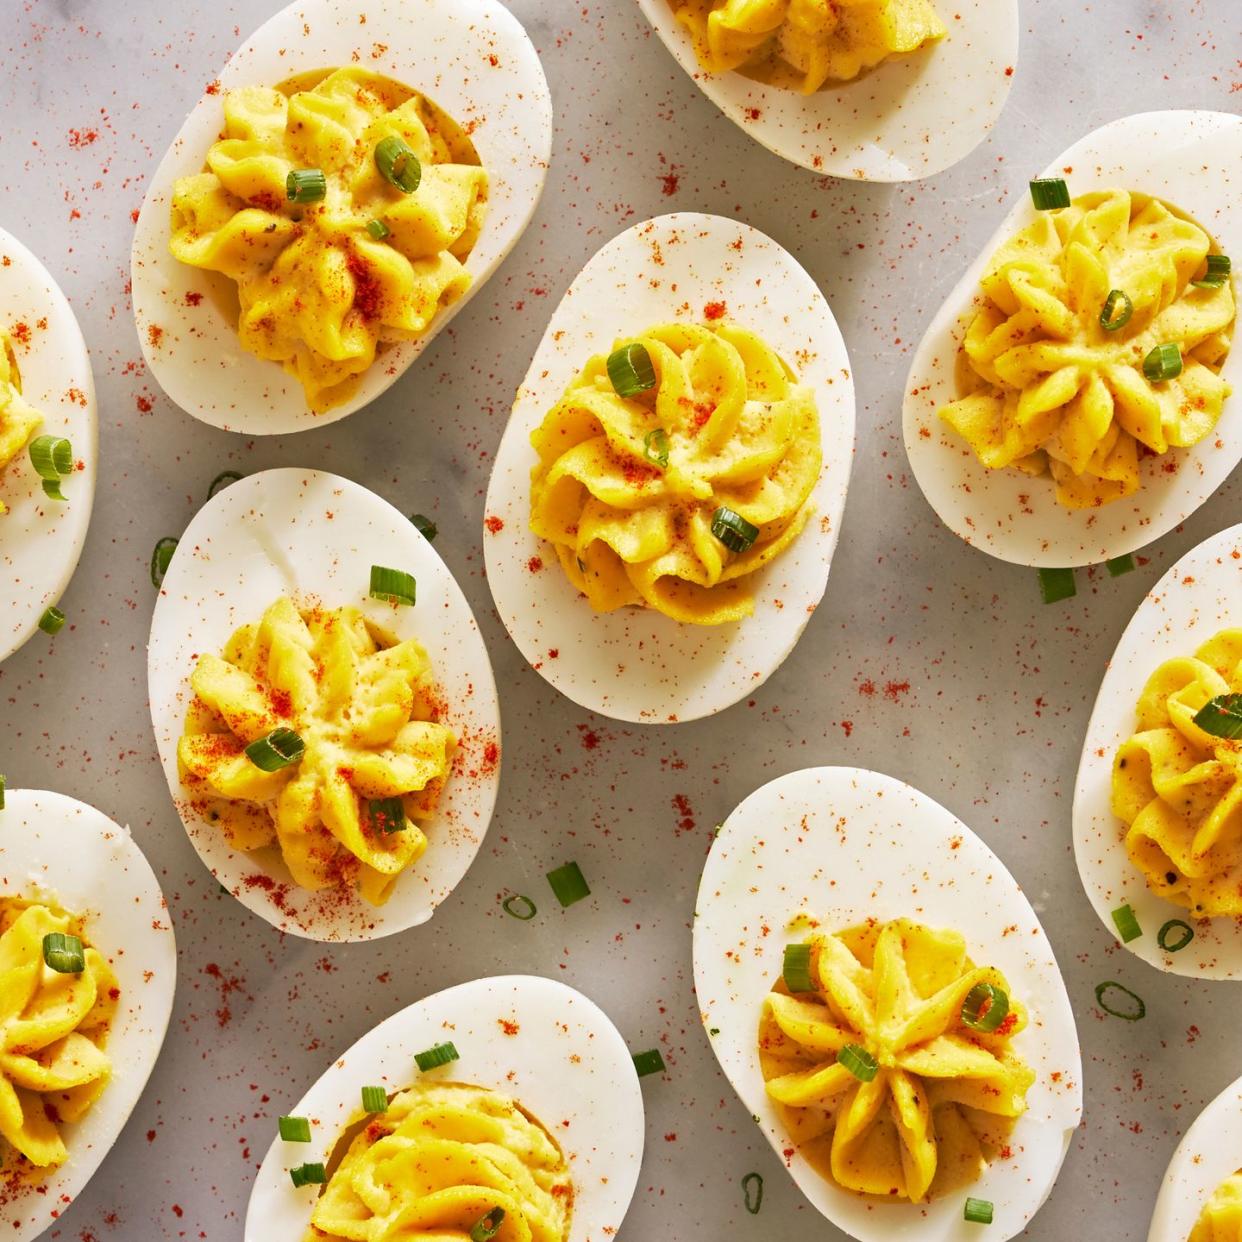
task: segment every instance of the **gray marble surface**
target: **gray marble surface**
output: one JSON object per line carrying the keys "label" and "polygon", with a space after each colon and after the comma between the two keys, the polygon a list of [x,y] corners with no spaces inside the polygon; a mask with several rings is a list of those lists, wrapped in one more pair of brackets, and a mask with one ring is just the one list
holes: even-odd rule
{"label": "gray marble surface", "polygon": [[[147,176],[206,82],[278,0],[3,0],[0,25],[0,222],[40,254],[74,304],[93,355],[101,412],[101,480],[85,556],[62,603],[71,623],[52,644],[40,633],[0,668],[3,768],[11,785],[60,789],[129,824],[159,875],[173,911],[181,956],[177,1004],[163,1055],[136,1113],[93,1182],[48,1236],[83,1241],[239,1238],[249,1186],[279,1111],[375,1021],[425,993],[487,972],[528,970],[568,981],[603,1003],[633,1048],[662,1046],[669,1074],[645,1080],[648,1152],[621,1242],[841,1237],[801,1197],[722,1078],[696,1016],[689,952],[694,893],[713,825],[759,783],[798,767],[828,762],[875,767],[925,789],[982,834],[1023,884],[1046,923],[1080,1021],[1087,1111],[1054,1194],[1026,1236],[1142,1240],[1165,1163],[1198,1109],[1242,1071],[1237,989],[1160,975],[1118,950],[1081,893],[1070,844],[1070,806],[1078,749],[1103,666],[1137,602],[1178,555],[1239,517],[1239,473],[1186,524],[1145,551],[1139,571],[1116,580],[1095,573],[1065,605],[1041,607],[1034,572],[988,559],[942,528],[912,482],[901,445],[899,406],[910,351],[928,317],[1029,176],[1090,127],[1152,107],[1238,107],[1237,0],[1023,0],[1023,45],[1013,94],[996,132],[961,165],[925,183],[891,187],[821,179],[770,156],[724,119],[672,61],[631,0],[510,0],[542,54],[557,109],[554,165],[537,218],[509,261],[404,379],[370,408],[322,431],[259,441],[210,429],[169,404],[143,366],[127,299],[129,241]],[[860,420],[852,488],[826,598],[789,661],[752,699],[710,720],[671,728],[621,727],[578,711],[527,667],[498,622],[481,569],[482,497],[507,408],[555,301],[591,253],[630,222],[677,207],[735,215],[766,231],[797,255],[825,291],[851,349]],[[429,926],[379,943],[331,948],[282,937],[219,891],[186,840],[157,764],[146,707],[144,650],[153,601],[146,563],[157,537],[181,532],[217,472],[288,464],[331,468],[440,523],[439,548],[477,611],[499,680],[506,734],[502,791],[492,830],[472,871]],[[594,881],[591,900],[520,926],[498,911],[501,892],[530,885],[571,855]],[[1146,997],[1147,1020],[1124,1026],[1094,1010],[1093,984],[1114,976]],[[762,1214],[746,1215],[739,1180],[754,1169],[767,1179]]]}

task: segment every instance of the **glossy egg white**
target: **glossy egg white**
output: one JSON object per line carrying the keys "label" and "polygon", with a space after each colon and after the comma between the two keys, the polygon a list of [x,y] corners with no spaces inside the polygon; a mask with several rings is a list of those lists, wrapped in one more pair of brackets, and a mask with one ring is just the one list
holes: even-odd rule
{"label": "glossy egg white", "polygon": [[[281,434],[331,423],[365,406],[390,388],[446,325],[484,285],[527,227],[541,194],[551,150],[552,116],[549,90],[537,54],[520,24],[499,0],[299,0],[264,23],[228,61],[188,117],[152,176],[136,227],[131,257],[134,314],[146,362],[167,396],[193,416],[221,428],[253,434]],[[199,170],[222,125],[222,94],[245,85],[275,85],[299,73],[355,64],[386,75],[424,93],[468,131],[489,176],[489,202],[484,227],[465,264],[474,281],[461,299],[439,313],[422,338],[389,346],[364,375],[352,399],[318,415],[307,409],[301,385],[276,363],[260,359],[242,349],[234,329],[206,297],[191,307],[186,295],[202,289],[210,274],[176,261],[170,253],[170,206],[174,182]]]}
{"label": "glossy egg white", "polygon": [[[1242,525],[1236,525],[1206,540],[1179,560],[1145,597],[1122,636],[1101,683],[1084,742],[1076,783],[1073,811],[1074,848],[1080,877],[1092,906],[1110,934],[1117,935],[1110,912],[1129,903],[1144,934],[1122,946],[1157,968],[1184,976],[1221,979],[1242,978],[1242,921],[1226,918],[1194,920],[1186,909],[1151,892],[1141,872],[1131,863],[1124,845],[1125,827],[1110,809],[1112,768],[1118,746],[1136,731],[1135,709],[1144,685],[1161,663],[1176,656],[1188,656],[1221,629],[1242,625]],[[1192,924],[1196,938],[1182,950],[1167,954],[1157,943],[1157,932],[1167,920],[1177,918]]]}
{"label": "glossy egg white", "polygon": [[637,0],[658,36],[699,88],[736,125],[780,157],[811,170],[840,178],[899,183],[931,176],[960,161],[982,142],[998,119],[1011,90],[1018,53],[1018,0],[966,0],[951,5],[941,0],[935,5],[949,32],[945,39],[909,55],[893,57],[850,82],[833,84],[811,95],[759,83],[738,72],[710,75],[698,62],[690,34],[677,20],[670,0]]}
{"label": "glossy egg white", "polygon": [[[342,1129],[360,1115],[360,1088],[378,1084],[395,1093],[419,1080],[475,1084],[512,1097],[553,1135],[567,1158],[574,1186],[574,1205],[568,1242],[608,1242],[616,1236],[636,1186],[644,1143],[643,1098],[630,1054],[612,1022],[589,998],[564,984],[534,976],[512,975],[473,980],[423,998],[384,1021],[339,1056],[297,1104],[274,1089],[270,1132],[275,1133],[278,1112],[308,1118],[313,1140],[308,1144],[273,1141],[259,1170],[246,1215],[244,1242],[302,1242],[318,1187],[293,1188],[287,1170],[306,1161],[326,1161]],[[416,1068],[414,1054],[446,1041],[452,1041],[461,1059],[421,1075]]]}
{"label": "glossy egg white", "polygon": [[[938,418],[937,410],[957,397],[955,362],[969,319],[981,302],[977,284],[992,254],[1007,239],[1032,223],[1037,215],[1024,181],[1013,189],[1013,206],[936,314],[915,353],[906,387],[903,409],[905,447],[917,481],[939,518],[965,541],[1002,560],[1030,566],[1071,567],[1102,562],[1147,545],[1186,519],[1215,491],[1242,458],[1242,351],[1232,350],[1221,373],[1234,390],[1214,431],[1196,446],[1141,460],[1141,484],[1137,494],[1090,510],[1072,510],[1057,504],[1051,477],[1032,478],[1015,469],[989,470],[976,460],[964,441]],[[1023,170],[1025,177],[1064,177],[1072,197],[1107,188],[1125,188],[1162,199],[1198,221],[1225,254],[1242,254],[1242,117],[1206,111],[1168,111],[1139,114],[1115,121],[1085,136],[1042,170]]]}
{"label": "glossy egg white", "polygon": [[59,793],[9,788],[0,815],[0,891],[6,896],[47,899],[85,918],[87,936],[115,972],[121,996],[105,1049],[112,1062],[112,1077],[96,1101],[78,1122],[61,1126],[69,1160],[23,1192],[7,1192],[0,1200],[0,1232],[13,1242],[28,1242],[50,1228],[87,1184],[119,1136],[151,1075],[163,1043],[174,999],[177,962],[173,928],[157,878],[130,833],[95,808]]}
{"label": "glossy egg white", "polygon": [[[218,492],[191,521],[172,559],[154,611],[148,655],[149,696],[157,747],[174,802],[203,864],[244,904],[283,932],[322,941],[361,941],[380,937],[424,923],[459,882],[478,851],[491,818],[499,783],[500,719],[495,685],[486,649],[466,599],[444,563],[407,517],[364,487],[325,472],[285,468],[250,475]],[[220,652],[236,628],[255,621],[282,594],[328,607],[351,604],[399,638],[416,637],[426,649],[447,705],[445,721],[459,738],[453,764],[436,816],[423,826],[429,841],[425,854],[402,875],[386,905],[377,908],[333,888],[317,895],[295,886],[278,854],[246,854],[232,849],[221,831],[188,803],[177,771],[177,746],[192,693],[189,682],[198,653]],[[367,597],[372,564],[409,571],[417,581],[417,605],[405,608]]]}
{"label": "glossy egg white", "polygon": [[10,234],[0,228],[0,328],[12,335],[16,327],[25,328],[13,341],[25,399],[45,417],[35,436],[47,434],[70,439],[77,470],[61,483],[66,504],[48,498],[24,448],[0,474],[0,495],[9,511],[0,516],[0,658],[5,659],[31,638],[46,607],[55,604],[67,587],[78,562],[88,528],[95,490],[97,453],[97,413],[93,377],[86,345],[72,308],[57,283],[38,258]]}
{"label": "glossy egg white", "polygon": [[[982,840],[938,803],[901,781],[861,768],[825,767],[792,772],[760,788],[734,809],[712,844],[699,889],[693,939],[695,984],[703,1025],[724,1073],[805,1196],[834,1224],[861,1242],[977,1242],[982,1230],[962,1217],[965,1195],[993,1201],[995,1222],[982,1233],[999,1242],[1020,1234],[1050,1193],[1082,1113],[1082,1071],[1079,1041],[1064,982],[1039,919],[1008,870]],[[766,1093],[756,1042],[764,997],[781,974],[784,945],[803,936],[788,929],[798,915],[810,915],[831,931],[867,921],[908,917],[934,928],[953,928],[963,934],[973,961],[999,967],[1031,1014],[1030,1025],[1014,1039],[1017,1050],[1038,1075],[1010,1141],[1013,1159],[996,1159],[970,1188],[927,1204],[889,1202],[856,1196],[824,1178],[796,1151],[778,1111]]]}
{"label": "glossy egg white", "polygon": [[[576,703],[612,718],[649,723],[683,722],[720,711],[757,689],[785,661],[824,594],[839,529],[853,456],[855,399],[849,359],[832,311],[810,276],[781,246],[748,225],[712,215],[677,212],[632,226],[601,249],[574,280],[552,317],[516,399],[497,454],[488,490],[483,538],[487,576],[501,619],[524,656],[547,681]],[[598,614],[567,580],[552,549],[529,530],[531,469],[538,460],[529,437],[592,356],[610,351],[615,340],[667,321],[704,322],[707,305],[723,303],[726,319],[758,334],[813,388],[819,411],[824,465],[813,494],[814,514],[792,546],[755,577],[755,614],[737,623],[710,627],[679,623],[651,609],[629,608]]]}

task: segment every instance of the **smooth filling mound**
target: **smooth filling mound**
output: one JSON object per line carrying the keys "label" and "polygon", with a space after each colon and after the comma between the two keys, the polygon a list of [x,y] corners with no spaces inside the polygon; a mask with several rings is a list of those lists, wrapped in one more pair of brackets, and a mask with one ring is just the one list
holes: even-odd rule
{"label": "smooth filling mound", "polygon": [[[6,468],[21,452],[43,420],[41,413],[23,399],[20,373],[12,340],[7,333],[0,332],[0,477]],[[9,511],[0,497],[0,516]]]}
{"label": "smooth filling mound", "polygon": [[1186,1242],[1242,1242],[1242,1170],[1224,1180],[1216,1189],[1204,1207]]}

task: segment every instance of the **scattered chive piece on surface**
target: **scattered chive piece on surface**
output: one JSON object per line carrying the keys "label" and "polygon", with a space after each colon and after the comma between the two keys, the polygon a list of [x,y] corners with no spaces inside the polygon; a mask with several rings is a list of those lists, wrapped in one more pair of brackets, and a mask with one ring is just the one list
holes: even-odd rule
{"label": "scattered chive piece on surface", "polygon": [[1041,596],[1046,605],[1074,597],[1077,594],[1073,568],[1040,568],[1039,573]]}
{"label": "scattered chive piece on surface", "polygon": [[1003,989],[988,983],[979,983],[972,988],[963,1001],[960,1012],[961,1021],[969,1028],[986,1033],[994,1032],[1001,1026],[1009,1012],[1009,997]]}
{"label": "scattered chive piece on surface", "polygon": [[413,606],[416,601],[416,579],[407,572],[372,564],[370,572],[369,594],[373,598],[404,606]]}
{"label": "scattered chive piece on surface", "polygon": [[295,1188],[299,1188],[313,1184],[323,1184],[327,1181],[324,1165],[320,1162],[309,1162],[289,1170],[291,1180]]}
{"label": "scattered chive piece on surface", "polygon": [[662,1055],[657,1048],[631,1055],[637,1075],[641,1078],[658,1073],[665,1073],[666,1067]]}
{"label": "scattered chive piece on surface", "polygon": [[411,515],[410,521],[423,537],[429,542],[433,542],[439,532],[436,524],[421,513]]}
{"label": "scattered chive piece on surface", "polygon": [[56,635],[65,624],[65,614],[58,608],[54,606],[47,606],[40,618],[38,624],[39,629],[50,635]]}
{"label": "scattered chive piece on surface", "polygon": [[305,744],[299,735],[291,729],[281,726],[251,743],[245,749],[246,757],[263,772],[273,772],[300,760],[305,750]]}
{"label": "scattered chive piece on surface", "polygon": [[415,1054],[415,1063],[422,1073],[450,1063],[459,1059],[459,1054],[453,1043],[449,1041]]}
{"label": "scattered chive piece on surface", "polygon": [[280,1116],[278,1120],[279,1137],[286,1142],[306,1143],[311,1141],[311,1132],[309,1120],[305,1117],[295,1116]]}
{"label": "scattered chive piece on surface", "polygon": [[375,147],[374,160],[377,168],[383,178],[404,193],[411,193],[418,189],[421,182],[421,164],[413,151],[400,137],[390,136],[381,140]]}
{"label": "scattered chive piece on surface", "polygon": [[1194,287],[1205,288],[1218,288],[1224,285],[1231,273],[1231,259],[1225,255],[1207,255],[1206,260],[1206,267],[1204,276],[1190,282]]}
{"label": "scattered chive piece on surface", "polygon": [[406,818],[404,804],[400,796],[396,796],[389,798],[368,800],[368,813],[372,824],[385,834],[403,831],[406,825]]}
{"label": "scattered chive piece on surface", "polygon": [[64,974],[80,974],[85,970],[84,943],[76,936],[64,933],[48,933],[42,939],[42,953],[45,964],[53,971]]}
{"label": "scattered chive piece on surface", "polygon": [[967,1222],[983,1224],[992,1224],[994,1209],[991,1201],[968,1197],[965,1202],[964,1213],[964,1218]]}
{"label": "scattered chive piece on surface", "polygon": [[811,944],[794,944],[785,945],[782,977],[790,993],[816,991],[811,972]]}
{"label": "scattered chive piece on surface", "polygon": [[1106,563],[1107,570],[1111,577],[1118,577],[1133,571],[1136,567],[1134,559],[1132,554],[1127,553],[1121,556],[1109,559]]}
{"label": "scattered chive piece on surface", "polygon": [[1123,943],[1127,943],[1142,936],[1142,931],[1137,918],[1131,906],[1127,903],[1111,912],[1111,917]]}
{"label": "scattered chive piece on surface", "polygon": [[1127,294],[1119,289],[1112,289],[1108,294],[1099,316],[1099,322],[1104,331],[1109,332],[1117,331],[1129,322],[1133,314],[1133,303]]}
{"label": "scattered chive piece on surface", "polygon": [[[1107,981],[1097,985],[1095,989],[1096,1000],[1102,1010],[1108,1014],[1129,1021],[1138,1021],[1144,1017],[1146,1012],[1145,1002],[1137,994],[1115,981]],[[1131,1012],[1114,1008],[1104,999],[1110,990],[1114,990],[1129,998],[1134,1003]]]}
{"label": "scattered chive piece on surface", "polygon": [[568,907],[588,896],[591,891],[578,864],[574,862],[570,862],[548,873],[546,878],[562,907]]}
{"label": "scattered chive piece on surface", "polygon": [[1183,361],[1179,346],[1172,342],[1165,342],[1154,347],[1145,357],[1142,366],[1143,372],[1147,379],[1153,383],[1165,381],[1174,378],[1180,374],[1183,368]]}
{"label": "scattered chive piece on surface", "polygon": [[368,1114],[374,1114],[386,1112],[389,1104],[387,1092],[382,1086],[362,1086],[361,1091],[362,1109]]}
{"label": "scattered chive piece on surface", "polygon": [[287,199],[291,202],[302,204],[320,201],[326,197],[327,186],[326,177],[322,170],[315,168],[291,170],[286,178],[286,189]]}
{"label": "scattered chive piece on surface", "polygon": [[[1195,937],[1195,933],[1192,927],[1183,920],[1174,918],[1167,921],[1160,927],[1157,936],[1157,943],[1161,950],[1170,953],[1175,953],[1188,946]],[[1179,933],[1176,941],[1171,940],[1170,933]]]}
{"label": "scattered chive piece on surface", "polygon": [[207,495],[208,500],[212,499],[216,493],[234,482],[240,481],[245,475],[235,470],[226,470],[217,475],[210,484]]}
{"label": "scattered chive piece on surface", "polygon": [[764,1185],[762,1176],[756,1172],[751,1172],[743,1177],[742,1184],[744,1203],[747,1212],[756,1216],[760,1210],[762,1204]]}
{"label": "scattered chive piece on surface", "polygon": [[711,533],[727,548],[734,553],[743,553],[751,547],[759,535],[759,528],[748,521],[734,510],[723,506],[714,511],[710,527]]}
{"label": "scattered chive piece on surface", "polygon": [[1242,738],[1242,693],[1231,693],[1217,696],[1208,701],[1193,717],[1193,723],[1203,731],[1217,737],[1233,740]]}
{"label": "scattered chive piece on surface", "polygon": [[648,350],[641,343],[631,343],[616,350],[607,357],[606,368],[610,382],[617,395],[623,398],[634,397],[655,387],[657,382],[655,371]]}
{"label": "scattered chive piece on surface", "polygon": [[534,902],[527,896],[520,894],[514,894],[506,898],[502,903],[502,907],[506,913],[520,921],[528,921],[534,918],[537,912],[537,908]]}
{"label": "scattered chive piece on surface", "polygon": [[381,241],[387,238],[391,234],[391,230],[381,219],[371,219],[365,226],[368,233],[374,240]]}
{"label": "scattered chive piece on surface", "polygon": [[5,782],[6,778],[2,775],[0,775],[0,810],[3,810],[5,805]]}
{"label": "scattered chive piece on surface", "polygon": [[153,586],[157,589],[161,586],[176,548],[180,540],[170,536],[166,536],[157,541],[152,554],[150,566],[150,578]]}
{"label": "scattered chive piece on surface", "polygon": [[31,464],[41,479],[44,492],[49,498],[63,502],[67,499],[60,489],[60,480],[73,474],[74,466],[71,443],[67,438],[50,435],[40,435],[30,442],[28,451]]}
{"label": "scattered chive piece on surface", "polygon": [[864,1048],[855,1044],[846,1044],[837,1052],[837,1062],[862,1082],[872,1082],[877,1075],[879,1066],[874,1057]]}
{"label": "scattered chive piece on surface", "polygon": [[1035,208],[1040,211],[1057,209],[1070,206],[1071,201],[1067,184],[1063,178],[1041,178],[1030,180],[1029,185],[1031,197]]}
{"label": "scattered chive piece on surface", "polygon": [[646,460],[662,469],[667,469],[670,458],[670,444],[668,433],[662,428],[655,428],[647,433],[644,438],[644,456]]}
{"label": "scattered chive piece on surface", "polygon": [[489,1242],[497,1236],[506,1214],[504,1209],[498,1206],[493,1208],[472,1226],[469,1234],[470,1242]]}

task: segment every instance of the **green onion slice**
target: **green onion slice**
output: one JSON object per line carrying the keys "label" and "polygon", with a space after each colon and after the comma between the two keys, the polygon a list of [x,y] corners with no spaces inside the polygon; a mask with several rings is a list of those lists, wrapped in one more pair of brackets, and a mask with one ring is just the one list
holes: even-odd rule
{"label": "green onion slice", "polygon": [[969,1028],[986,1033],[994,1032],[1001,1026],[1008,1014],[1010,1007],[1008,994],[1004,990],[989,983],[979,983],[972,988],[963,1001],[960,1013],[961,1021]]}
{"label": "green onion slice", "polygon": [[989,1224],[993,1222],[994,1207],[992,1201],[969,1197],[965,1200],[964,1215],[964,1220],[972,1223]]}
{"label": "green onion slice", "polygon": [[748,521],[734,510],[723,506],[714,511],[711,523],[711,533],[732,552],[743,553],[751,547],[759,535],[759,528]]}
{"label": "green onion slice", "polygon": [[458,1060],[459,1054],[453,1043],[449,1041],[415,1054],[415,1062],[420,1072],[426,1072]]}
{"label": "green onion slice", "polygon": [[1193,723],[1203,731],[1217,737],[1233,740],[1242,738],[1242,693],[1231,693],[1213,697],[1193,716]]}
{"label": "green onion slice", "polygon": [[362,1109],[368,1114],[386,1113],[389,1103],[387,1090],[381,1086],[362,1086],[361,1091]]}
{"label": "green onion slice", "polygon": [[64,933],[48,933],[42,939],[42,953],[45,964],[53,971],[64,974],[81,974],[85,969],[84,943],[76,936]]}
{"label": "green onion slice", "polygon": [[274,772],[300,760],[305,750],[305,743],[294,730],[284,726],[280,726],[245,747],[246,757],[263,772]]}
{"label": "green onion slice", "polygon": [[1099,316],[1099,322],[1104,331],[1109,332],[1117,331],[1129,322],[1133,313],[1133,303],[1129,296],[1121,289],[1112,289],[1108,294]]}
{"label": "green onion slice", "polygon": [[48,497],[63,502],[66,498],[60,488],[60,480],[71,475],[74,469],[72,446],[68,439],[51,435],[41,435],[32,440],[28,450],[31,463],[42,482],[43,490]]}
{"label": "green onion slice", "polygon": [[1066,181],[1059,178],[1042,178],[1029,181],[1030,194],[1035,208],[1040,211],[1064,208],[1070,206],[1071,201]]}
{"label": "green onion slice", "polygon": [[668,433],[662,428],[655,428],[647,433],[644,438],[644,457],[650,463],[662,469],[667,469],[670,458],[670,443]]}
{"label": "green onion slice", "polygon": [[326,177],[322,170],[315,168],[291,170],[286,179],[286,193],[289,201],[302,204],[320,201],[326,197],[327,187]]}
{"label": "green onion slice", "polygon": [[879,1066],[872,1054],[858,1044],[846,1044],[837,1052],[837,1062],[862,1082],[871,1082],[877,1075]]}
{"label": "green onion slice", "polygon": [[577,862],[570,862],[548,873],[546,878],[562,907],[568,907],[590,895],[590,889]]}
{"label": "green onion slice", "polygon": [[176,537],[167,536],[160,539],[153,550],[150,566],[150,576],[152,585],[158,589],[161,585],[179,541]]}
{"label": "green onion slice", "polygon": [[499,1232],[500,1226],[506,1215],[505,1210],[500,1207],[494,1207],[471,1227],[469,1235],[470,1242],[491,1242]]}
{"label": "green onion slice", "polygon": [[3,810],[5,806],[5,786],[6,778],[2,775],[0,775],[0,810]]}
{"label": "green onion slice", "polygon": [[1073,568],[1040,568],[1039,573],[1041,596],[1045,604],[1055,603],[1077,595]]}
{"label": "green onion slice", "polygon": [[381,219],[372,219],[367,222],[365,228],[369,235],[376,241],[381,241],[390,236],[391,230]]}
{"label": "green onion slice", "polygon": [[233,470],[226,470],[217,475],[210,484],[207,495],[208,500],[212,499],[217,492],[232,483],[240,480],[245,476],[240,472]]}
{"label": "green onion slice", "polygon": [[[1145,1002],[1134,992],[1115,981],[1107,981],[1096,985],[1095,992],[1097,1002],[1104,1012],[1127,1021],[1137,1021],[1143,1018],[1146,1012]],[[1104,998],[1113,990],[1129,998],[1133,1003],[1132,1009],[1125,1010],[1112,1007]]]}
{"label": "green onion slice", "polygon": [[295,1188],[299,1188],[313,1184],[323,1184],[327,1181],[324,1165],[320,1162],[308,1162],[289,1170],[291,1180]]}
{"label": "green onion slice", "polygon": [[534,918],[537,913],[537,908],[535,904],[529,897],[519,894],[508,896],[502,903],[502,907],[506,913],[521,921],[528,921]]}
{"label": "green onion slice", "polygon": [[759,1213],[762,1203],[764,1186],[763,1177],[757,1172],[750,1172],[742,1178],[742,1185],[745,1207],[748,1213],[755,1215]]}
{"label": "green onion slice", "polygon": [[1219,288],[1225,284],[1231,274],[1231,261],[1228,255],[1207,255],[1206,260],[1206,268],[1203,277],[1190,281],[1194,287],[1205,288]]}
{"label": "green onion slice", "polygon": [[1111,912],[1111,916],[1122,942],[1127,943],[1142,936],[1142,931],[1137,918],[1131,906],[1127,903]]}
{"label": "green onion slice", "polygon": [[623,398],[631,398],[654,388],[658,380],[648,351],[641,343],[631,343],[616,350],[608,357],[606,367],[609,379],[617,395]]}
{"label": "green onion slice", "polygon": [[[1161,950],[1168,953],[1175,953],[1187,947],[1195,937],[1195,932],[1189,924],[1180,919],[1170,919],[1161,926],[1157,935],[1157,943]],[[1177,940],[1172,939],[1173,934],[1177,934]]]}
{"label": "green onion slice", "polygon": [[305,1117],[295,1116],[279,1116],[278,1121],[279,1136],[283,1141],[305,1143],[311,1141],[311,1132],[309,1120]]}
{"label": "green onion slice", "polygon": [[1153,383],[1166,381],[1179,375],[1184,367],[1180,347],[1171,341],[1155,346],[1146,356],[1142,364],[1143,372],[1147,379]]}
{"label": "green onion slice", "polygon": [[789,993],[817,991],[811,972],[812,945],[794,943],[785,945],[782,976]]}
{"label": "green onion slice", "polygon": [[50,635],[55,635],[63,628],[66,619],[64,613],[58,608],[54,606],[48,606],[44,611],[38,622],[39,629]]}
{"label": "green onion slice", "polygon": [[404,571],[373,565],[370,571],[370,580],[369,593],[371,597],[404,606],[414,606],[416,599],[416,579],[411,575]]}
{"label": "green onion slice", "polygon": [[640,1078],[658,1073],[665,1073],[666,1067],[662,1055],[658,1049],[652,1049],[632,1055],[633,1063],[637,1074]]}
{"label": "green onion slice", "polygon": [[368,800],[368,812],[372,825],[386,834],[403,831],[407,824],[404,805],[401,797],[395,796],[390,798]]}
{"label": "green onion slice", "polygon": [[381,140],[375,147],[374,156],[376,167],[384,179],[404,193],[411,193],[418,189],[421,181],[421,164],[413,151],[400,137],[390,136]]}
{"label": "green onion slice", "polygon": [[411,515],[410,521],[424,538],[429,542],[433,542],[439,532],[435,523],[421,513]]}
{"label": "green onion slice", "polygon": [[1109,559],[1106,563],[1106,567],[1111,577],[1118,577],[1133,571],[1136,567],[1133,555],[1128,553],[1121,556]]}

